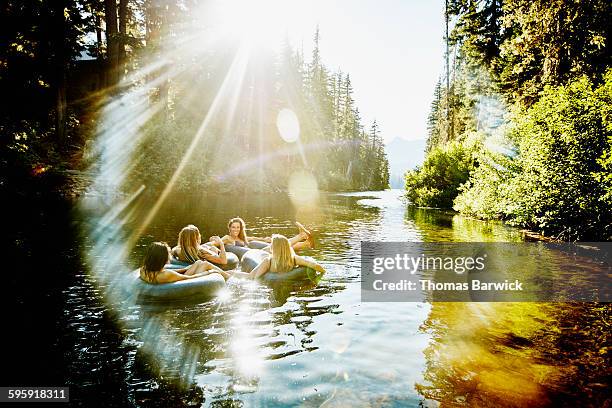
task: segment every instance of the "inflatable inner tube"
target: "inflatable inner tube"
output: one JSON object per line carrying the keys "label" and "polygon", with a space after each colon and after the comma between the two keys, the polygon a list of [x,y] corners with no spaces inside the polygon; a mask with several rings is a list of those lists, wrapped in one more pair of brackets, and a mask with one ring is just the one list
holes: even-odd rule
{"label": "inflatable inner tube", "polygon": [[[213,263],[213,265],[217,266],[223,270],[227,271],[234,269],[238,266],[239,262],[239,257],[234,253],[226,252],[227,260],[227,264],[221,264]],[[191,263],[181,261],[173,257],[172,257],[170,265],[174,265],[180,267],[187,267],[191,265]]]}
{"label": "inflatable inner tube", "polygon": [[249,244],[249,248],[254,249],[262,249],[270,245],[269,243],[258,241],[250,241]]}
{"label": "inflatable inner tube", "polygon": [[239,246],[230,244],[226,245],[225,246],[226,252],[229,253],[235,254],[241,260],[245,253],[249,251],[248,247]]}
{"label": "inflatable inner tube", "polygon": [[229,244],[225,246],[226,251],[236,254],[240,260],[250,249],[262,249],[270,245],[270,244],[264,242],[256,241],[250,241],[248,247]]}
{"label": "inflatable inner tube", "polygon": [[[225,287],[225,280],[220,274],[216,273],[196,278],[170,283],[153,284],[143,281],[140,277],[140,270],[138,269],[130,273],[127,289],[131,295],[135,296],[139,302],[178,302],[196,299],[213,297],[221,289]],[[166,269],[176,269],[171,265],[167,265]]]}
{"label": "inflatable inner tube", "polygon": [[[258,279],[264,282],[269,283],[287,281],[312,281],[317,282],[323,275],[310,268],[299,266],[287,272],[283,273],[268,272]],[[270,254],[267,252],[257,249],[251,249],[242,257],[241,264],[241,268],[243,272],[250,272]],[[311,260],[313,258],[307,258]]]}

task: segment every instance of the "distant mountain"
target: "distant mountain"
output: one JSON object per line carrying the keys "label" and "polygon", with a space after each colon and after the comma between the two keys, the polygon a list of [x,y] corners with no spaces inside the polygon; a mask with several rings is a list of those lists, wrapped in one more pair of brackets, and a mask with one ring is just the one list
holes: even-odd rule
{"label": "distant mountain", "polygon": [[385,148],[389,162],[390,172],[390,180],[391,188],[404,188],[404,175],[406,171],[414,168],[414,167],[423,163],[426,144],[426,140],[422,139],[416,140],[408,140],[397,137],[385,146]]}

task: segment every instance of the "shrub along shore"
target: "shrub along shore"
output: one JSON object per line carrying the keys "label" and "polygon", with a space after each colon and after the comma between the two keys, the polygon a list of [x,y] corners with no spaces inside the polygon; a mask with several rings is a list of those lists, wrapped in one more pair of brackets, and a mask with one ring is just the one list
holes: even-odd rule
{"label": "shrub along shore", "polygon": [[[596,17],[589,21],[591,10],[584,5],[574,5],[575,17],[566,27],[539,27],[543,32],[535,32],[525,19],[538,17],[510,2],[498,10],[500,23],[515,30],[479,31],[477,15],[485,12],[458,8],[452,9],[459,21],[450,36],[458,56],[454,63],[453,80],[447,90],[437,85],[429,120],[429,134],[427,155],[422,166],[406,174],[406,195],[413,204],[420,206],[450,208],[469,216],[487,220],[496,218],[559,240],[612,240],[612,71],[604,28]],[[588,36],[592,42],[599,32],[603,42],[599,48],[585,48],[573,54],[554,56],[541,52],[560,43],[579,40],[575,36]],[[489,56],[475,51],[488,34],[498,44]],[[518,38],[540,48],[521,54],[516,54]],[[543,5],[545,15],[562,18],[563,9],[553,5]],[[526,63],[529,58],[529,73],[515,69]]]}

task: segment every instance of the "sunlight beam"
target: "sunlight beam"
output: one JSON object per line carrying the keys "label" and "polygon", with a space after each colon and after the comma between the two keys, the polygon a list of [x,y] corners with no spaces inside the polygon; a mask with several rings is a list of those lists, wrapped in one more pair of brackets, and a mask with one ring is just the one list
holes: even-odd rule
{"label": "sunlight beam", "polygon": [[228,91],[229,87],[235,83],[237,78],[243,77],[245,73],[248,56],[248,51],[241,47],[238,51],[223,82],[214,99],[202,123],[198,129],[176,170],[144,220],[138,228],[136,228],[129,241],[129,247],[133,246],[153,219],[172,190],[175,184],[191,157],[195,149],[200,141],[210,122],[218,110],[222,100]]}

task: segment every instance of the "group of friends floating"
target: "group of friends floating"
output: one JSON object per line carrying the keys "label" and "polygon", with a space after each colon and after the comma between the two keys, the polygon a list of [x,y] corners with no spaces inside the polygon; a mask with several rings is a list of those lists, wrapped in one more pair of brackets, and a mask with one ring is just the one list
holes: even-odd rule
{"label": "group of friends floating", "polygon": [[[172,248],[165,242],[153,242],[148,247],[140,269],[140,278],[146,282],[154,284],[161,283],[170,283],[204,276],[214,273],[222,275],[226,280],[233,276],[254,279],[258,278],[269,272],[284,273],[291,271],[295,267],[302,266],[313,269],[318,272],[325,273],[324,268],[319,264],[309,259],[299,256],[295,252],[303,249],[314,248],[315,244],[313,234],[300,223],[295,222],[299,230],[298,234],[290,238],[280,234],[274,234],[270,237],[259,238],[253,237],[247,237],[245,221],[237,217],[229,220],[228,227],[228,234],[222,237],[216,236],[210,237],[208,242],[202,243],[201,233],[195,225],[187,225],[179,232],[177,245]],[[261,250],[270,253],[253,270],[247,273],[239,271],[225,271],[218,266],[227,264],[226,245],[248,248],[250,242],[261,242]],[[191,265],[180,269],[166,269],[165,266],[170,263],[174,259]]]}

